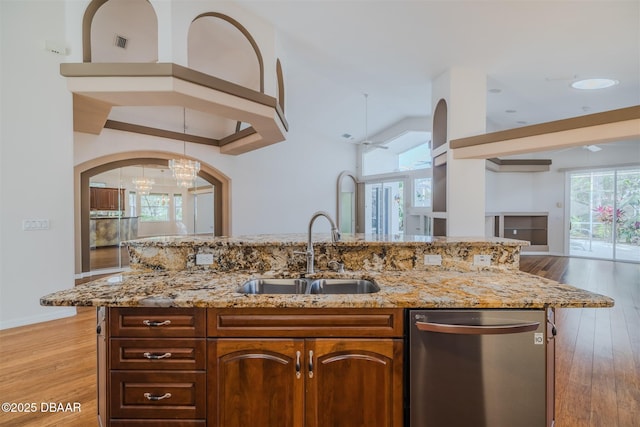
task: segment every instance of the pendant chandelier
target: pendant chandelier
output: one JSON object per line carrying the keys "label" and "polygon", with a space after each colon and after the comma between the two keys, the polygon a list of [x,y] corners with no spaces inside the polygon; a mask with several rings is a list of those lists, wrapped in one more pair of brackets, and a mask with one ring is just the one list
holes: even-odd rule
{"label": "pendant chandelier", "polygon": [[[169,168],[172,172],[173,176],[176,180],[179,187],[188,188],[193,186],[197,177],[200,167],[200,163],[197,161],[190,160],[186,158],[186,141],[183,141],[183,158],[173,159],[169,160]],[[183,109],[183,133],[186,134],[186,109]]]}
{"label": "pendant chandelier", "polygon": [[133,183],[138,193],[143,196],[148,194],[152,187],[155,182],[152,178],[146,178],[144,175],[144,165],[142,168],[142,177],[136,177],[132,179],[132,183]]}

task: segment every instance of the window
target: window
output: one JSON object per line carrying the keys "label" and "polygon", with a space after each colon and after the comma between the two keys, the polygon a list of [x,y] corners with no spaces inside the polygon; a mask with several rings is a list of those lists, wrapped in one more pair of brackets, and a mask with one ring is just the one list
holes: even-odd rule
{"label": "window", "polygon": [[182,194],[175,194],[173,195],[174,205],[174,211],[175,221],[182,221],[183,219],[183,211],[182,198]]}
{"label": "window", "polygon": [[375,144],[365,147],[362,158],[364,176],[410,171],[429,168],[431,167],[431,153],[429,146],[430,132],[418,131],[408,131],[384,143]]}
{"label": "window", "polygon": [[141,196],[140,220],[144,222],[154,222],[169,221],[169,195],[165,193],[151,193],[147,195]]}
{"label": "window", "polygon": [[362,174],[358,179],[365,184],[365,193],[364,232],[383,235],[404,233],[425,235],[431,233],[430,215],[432,207],[432,163],[430,145],[431,132],[407,130],[403,132],[397,137],[385,142],[362,147],[360,162]]}
{"label": "window", "polygon": [[431,185],[432,183],[432,178],[418,178],[413,180],[414,186],[413,197],[413,207],[431,207],[432,191]]}
{"label": "window", "polygon": [[128,201],[130,212],[129,216],[133,217],[137,216],[137,201],[136,192],[134,191],[130,191],[129,194]]}

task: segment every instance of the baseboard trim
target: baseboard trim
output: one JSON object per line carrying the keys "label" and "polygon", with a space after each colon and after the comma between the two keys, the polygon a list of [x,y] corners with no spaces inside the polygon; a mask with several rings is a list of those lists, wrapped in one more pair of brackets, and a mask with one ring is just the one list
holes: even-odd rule
{"label": "baseboard trim", "polygon": [[2,321],[0,321],[0,330],[8,329],[23,326],[69,317],[76,315],[77,311],[75,307],[48,307],[46,312],[37,315]]}

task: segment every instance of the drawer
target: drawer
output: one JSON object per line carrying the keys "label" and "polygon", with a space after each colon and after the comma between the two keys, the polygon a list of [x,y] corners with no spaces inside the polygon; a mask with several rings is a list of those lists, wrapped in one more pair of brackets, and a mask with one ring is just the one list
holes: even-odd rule
{"label": "drawer", "polygon": [[206,420],[173,420],[165,419],[143,420],[138,420],[128,419],[124,420],[120,419],[121,420],[111,420],[110,426],[115,427],[137,427],[135,426],[144,427],[202,427],[206,426]]}
{"label": "drawer", "polygon": [[403,337],[403,309],[374,308],[370,309],[343,309],[337,308],[331,309],[317,308],[313,309],[281,308],[209,308],[207,315],[207,335],[211,337],[372,337]]}
{"label": "drawer", "polygon": [[183,419],[204,419],[206,415],[206,373],[199,372],[152,371],[143,372],[111,371],[111,418],[160,419],[164,418]]}
{"label": "drawer", "polygon": [[164,308],[118,307],[110,309],[110,332],[112,337],[148,337],[152,338],[161,337],[204,337],[205,331],[205,321],[206,313],[205,309],[191,308]]}
{"label": "drawer", "polygon": [[142,338],[113,338],[111,341],[110,354],[111,369],[122,370],[202,370],[206,369],[206,339],[185,338],[164,338],[160,339]]}

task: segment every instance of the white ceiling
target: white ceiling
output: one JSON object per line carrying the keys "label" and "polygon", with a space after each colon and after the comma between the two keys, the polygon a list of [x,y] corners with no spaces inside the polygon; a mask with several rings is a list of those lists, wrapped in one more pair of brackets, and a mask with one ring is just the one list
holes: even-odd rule
{"label": "white ceiling", "polygon": [[[292,127],[303,126],[332,140],[345,142],[341,135],[346,132],[358,139],[364,139],[364,93],[368,93],[369,118],[368,123],[369,137],[406,116],[428,116],[431,112],[430,81],[452,67],[470,67],[487,73],[488,90],[498,89],[501,93],[487,93],[487,131],[495,131],[625,107],[640,104],[640,1],[506,1],[399,1],[307,1],[303,0],[255,1],[238,0],[242,6],[272,23],[278,29],[279,39],[286,56],[283,60],[287,98],[287,117]],[[570,87],[572,80],[589,77],[607,77],[619,80],[620,84],[612,88],[589,92],[579,91]]]}
{"label": "white ceiling", "polygon": [[[408,117],[423,116],[428,128],[431,121],[431,80],[452,67],[466,67],[480,70],[487,74],[487,132],[495,131],[631,106],[640,104],[640,0],[565,1],[517,0],[488,1],[370,0],[340,1],[318,0],[235,0],[240,5],[276,27],[285,80],[286,116],[292,130],[302,130],[316,141],[351,143],[341,135],[351,134],[356,142],[365,139],[365,107],[364,92],[368,94],[368,136],[377,139],[377,134]],[[181,109],[150,110],[146,115],[141,111],[120,107],[113,110],[112,119],[183,131],[185,125]],[[187,111],[187,132],[219,138],[231,132],[227,124]],[[607,77],[619,80],[620,84],[609,89],[587,92],[570,88],[572,80],[588,77]],[[120,19],[111,19],[110,38],[114,29],[132,37],[132,49],[139,36],[131,33],[135,27],[143,34],[155,25],[153,12],[148,10],[149,24],[134,26],[120,24]],[[230,53],[226,44],[218,45],[213,56],[205,43],[197,68],[206,69],[215,66],[206,62]],[[133,1],[118,0],[111,5],[112,16],[126,15]],[[112,58],[94,46],[96,57]],[[199,55],[189,49],[190,62]],[[265,58],[265,64],[274,63],[276,58]],[[136,0],[143,7],[150,8],[146,1]],[[110,39],[103,44],[114,48]],[[215,11],[215,1],[211,1],[211,11]],[[233,16],[242,23],[242,16]]]}

